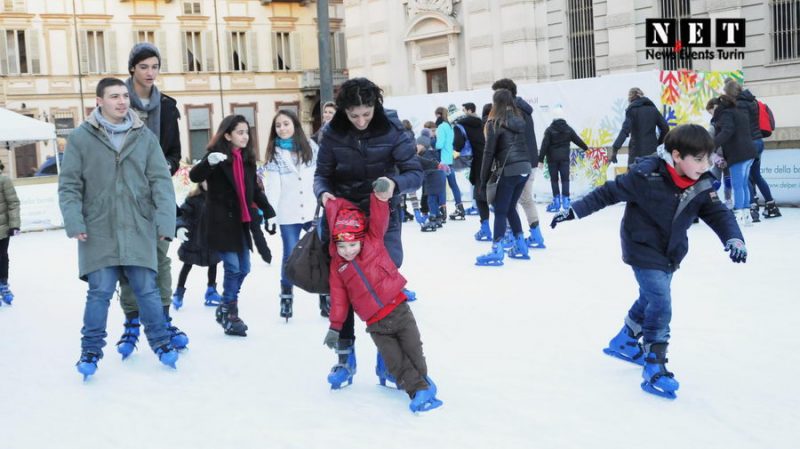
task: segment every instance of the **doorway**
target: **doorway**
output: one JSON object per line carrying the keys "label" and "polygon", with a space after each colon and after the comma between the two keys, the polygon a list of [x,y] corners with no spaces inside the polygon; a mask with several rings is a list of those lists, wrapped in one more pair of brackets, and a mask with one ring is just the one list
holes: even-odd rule
{"label": "doorway", "polygon": [[447,75],[447,68],[438,68],[438,69],[425,70],[427,85],[427,93],[433,93],[448,92]]}

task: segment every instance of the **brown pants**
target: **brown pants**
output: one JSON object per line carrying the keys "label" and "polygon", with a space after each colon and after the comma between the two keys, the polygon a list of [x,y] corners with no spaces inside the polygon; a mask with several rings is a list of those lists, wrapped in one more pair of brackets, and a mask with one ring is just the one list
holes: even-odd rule
{"label": "brown pants", "polygon": [[419,331],[412,312],[407,302],[403,302],[387,316],[378,322],[368,326],[366,330],[371,336],[384,360],[390,374],[396,378],[398,387],[406,391],[412,399],[417,391],[428,387],[425,377],[427,376],[427,367],[422,348],[422,344]]}

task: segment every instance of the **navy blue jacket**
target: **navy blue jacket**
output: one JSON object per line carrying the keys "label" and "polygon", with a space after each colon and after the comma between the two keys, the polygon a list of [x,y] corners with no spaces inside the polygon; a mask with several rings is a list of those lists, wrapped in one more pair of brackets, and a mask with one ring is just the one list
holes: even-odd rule
{"label": "navy blue jacket", "polygon": [[533,107],[520,97],[515,97],[515,105],[522,111],[522,115],[525,122],[525,131],[524,135],[529,155],[529,159],[532,166],[536,164],[538,160],[538,144],[536,139],[533,119],[532,115],[533,111]]}
{"label": "navy blue jacket", "polygon": [[654,155],[641,158],[631,167],[629,172],[599,187],[580,200],[572,203],[572,208],[579,219],[607,206],[623,201],[627,202],[620,230],[623,260],[626,264],[641,268],[675,272],[688,251],[687,230],[698,216],[710,226],[723,243],[732,238],[744,239],[733,214],[719,199],[712,186],[713,176],[707,172],[692,186],[682,191],[676,186],[667,170],[665,161]]}
{"label": "navy blue jacket", "polygon": [[384,110],[379,103],[375,108],[373,119],[365,131],[359,132],[351,125],[344,110],[338,110],[323,132],[320,144],[314,181],[314,192],[318,199],[325,192],[349,200],[365,211],[369,211],[369,197],[373,190],[372,184],[377,178],[385,176],[393,180],[396,185],[390,204],[394,208],[399,202],[399,194],[413,192],[420,188],[423,178],[423,172],[416,155],[416,145],[406,132],[394,110]]}

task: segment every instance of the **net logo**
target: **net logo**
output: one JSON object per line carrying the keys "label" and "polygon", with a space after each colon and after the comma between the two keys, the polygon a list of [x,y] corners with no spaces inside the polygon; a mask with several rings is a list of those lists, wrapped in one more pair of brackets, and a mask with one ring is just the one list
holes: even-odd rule
{"label": "net logo", "polygon": [[[743,60],[745,55],[741,48],[745,48],[746,36],[745,28],[746,24],[746,19],[728,18],[715,19],[712,27],[712,19],[646,19],[646,59],[675,59],[679,57],[683,59],[706,60],[720,59],[727,60]],[[712,33],[716,51],[712,51]]]}

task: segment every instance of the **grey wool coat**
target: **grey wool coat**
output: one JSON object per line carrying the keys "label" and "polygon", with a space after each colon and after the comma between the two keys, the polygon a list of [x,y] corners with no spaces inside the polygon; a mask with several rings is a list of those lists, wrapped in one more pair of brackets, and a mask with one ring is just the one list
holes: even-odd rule
{"label": "grey wool coat", "polygon": [[89,273],[111,266],[142,266],[157,271],[157,257],[156,242],[159,237],[171,238],[175,235],[176,207],[174,190],[166,160],[156,137],[135,114],[130,114],[134,123],[118,153],[93,114],[70,134],[63,159],[59,181],[59,201],[67,235],[72,238],[81,233],[87,233],[87,241],[78,241],[79,276],[85,280]]}

